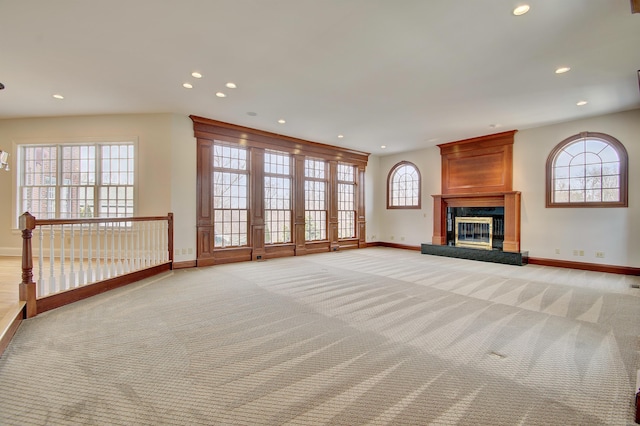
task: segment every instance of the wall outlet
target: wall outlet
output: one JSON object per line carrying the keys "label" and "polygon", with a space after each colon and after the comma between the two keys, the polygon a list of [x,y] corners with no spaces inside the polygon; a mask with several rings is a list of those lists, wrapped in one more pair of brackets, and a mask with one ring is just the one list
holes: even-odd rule
{"label": "wall outlet", "polygon": [[579,256],[584,256],[584,250],[580,250],[579,252]]}
{"label": "wall outlet", "polygon": [[405,238],[403,235],[400,239],[402,240],[400,241],[404,241],[405,239]]}
{"label": "wall outlet", "polygon": [[555,254],[560,254],[560,249],[558,248],[555,249]]}
{"label": "wall outlet", "polygon": [[595,257],[598,258],[604,258],[606,253],[602,252],[599,251],[595,253]]}
{"label": "wall outlet", "polygon": [[181,250],[181,254],[183,254],[183,255],[187,253],[185,252],[187,252],[185,248],[182,248]]}
{"label": "wall outlet", "polygon": [[191,248],[188,248],[188,254],[193,254],[193,248],[189,247]]}
{"label": "wall outlet", "polygon": [[574,256],[578,256],[579,254],[579,250],[573,250],[573,254]]}

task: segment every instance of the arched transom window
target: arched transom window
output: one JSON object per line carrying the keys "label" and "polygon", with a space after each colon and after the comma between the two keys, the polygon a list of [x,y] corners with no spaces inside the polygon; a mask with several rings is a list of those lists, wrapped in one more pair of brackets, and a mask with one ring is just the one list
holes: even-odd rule
{"label": "arched transom window", "polygon": [[387,203],[387,207],[391,209],[396,208],[406,208],[419,209],[421,206],[421,189],[420,191],[421,179],[418,168],[414,164],[404,161],[395,165],[391,170],[388,176]]}
{"label": "arched transom window", "polygon": [[583,132],[566,139],[556,146],[549,156],[547,162],[547,207],[627,207],[627,171],[628,159],[626,150],[621,142],[611,136],[601,133]]}

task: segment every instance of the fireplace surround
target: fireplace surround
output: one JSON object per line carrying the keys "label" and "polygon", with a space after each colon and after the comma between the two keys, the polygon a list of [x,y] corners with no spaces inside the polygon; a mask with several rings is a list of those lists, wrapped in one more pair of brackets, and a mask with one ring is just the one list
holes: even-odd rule
{"label": "fireplace surround", "polygon": [[502,236],[493,240],[490,249],[516,253],[520,252],[521,193],[512,189],[513,171],[513,144],[515,131],[506,132],[439,145],[442,163],[442,194],[433,195],[434,208],[432,245],[455,246],[455,238],[451,236],[452,223],[452,213],[459,209],[500,209],[502,216]]}

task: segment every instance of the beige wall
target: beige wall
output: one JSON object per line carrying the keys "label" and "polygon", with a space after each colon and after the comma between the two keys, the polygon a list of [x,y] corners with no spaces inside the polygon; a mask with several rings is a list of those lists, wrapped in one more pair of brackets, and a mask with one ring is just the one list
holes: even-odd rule
{"label": "beige wall", "polygon": [[[521,247],[532,257],[636,267],[640,267],[640,193],[640,140],[640,109],[532,129],[518,131],[515,136],[514,153],[514,190],[522,191],[522,218]],[[629,154],[629,208],[545,208],[545,164],[550,151],[563,139],[583,131],[602,132],[614,136],[624,144]],[[380,158],[376,187],[375,215],[381,231],[379,241],[413,245],[431,242],[432,232],[433,203],[430,195],[440,193],[440,150],[436,147]],[[386,210],[386,175],[395,164],[402,160],[411,161],[421,170],[423,185],[421,211],[407,210]],[[583,251],[585,256],[573,256],[573,250]],[[604,252],[605,258],[595,258],[595,252]]]}
{"label": "beige wall", "polygon": [[[534,257],[636,267],[640,267],[640,186],[636,184],[640,178],[640,109],[533,129],[519,131],[515,136],[514,157],[514,190],[522,191],[522,248]],[[13,152],[16,143],[88,139],[138,137],[138,215],[164,214],[170,211],[175,213],[175,261],[195,260],[196,147],[191,120],[185,116],[169,114],[146,114],[142,115],[124,115],[0,120],[0,148]],[[432,194],[440,194],[440,154],[437,146],[421,150],[381,157],[371,156],[365,177],[367,233],[367,241],[380,241],[415,246],[431,241],[433,216]],[[582,131],[604,132],[616,137],[625,145],[630,157],[630,188],[628,208],[606,209],[548,209],[544,207],[545,162],[550,150],[563,139]],[[412,161],[422,174],[422,208],[418,210],[386,210],[386,178],[391,167],[402,160]],[[12,203],[15,169],[10,173],[0,172],[0,255],[18,255],[21,243],[19,233],[14,229]],[[584,256],[573,256],[573,250],[584,250]],[[603,259],[594,257],[596,251],[606,253]]]}
{"label": "beige wall", "polygon": [[[191,122],[187,117],[178,117],[168,114],[145,114],[141,115],[116,115],[0,120],[0,147],[11,152],[11,161],[15,160],[15,144],[58,142],[66,141],[125,140],[130,139],[137,140],[137,191],[136,195],[137,215],[163,215],[171,211],[180,216],[189,214],[185,209],[186,203],[174,199],[174,186],[189,186],[188,191],[195,193],[195,172],[193,172],[193,183],[188,180],[188,170],[194,168],[195,160],[191,161],[190,150],[195,155],[195,144],[192,130],[187,129],[185,121]],[[21,247],[20,233],[16,231],[15,215],[15,166],[10,173],[0,172],[0,248],[0,255],[18,255]],[[195,218],[195,202],[187,204],[192,206],[193,212],[190,217]],[[177,217],[181,227],[183,218]],[[173,205],[179,207],[176,212]],[[182,245],[188,244],[179,240]]]}

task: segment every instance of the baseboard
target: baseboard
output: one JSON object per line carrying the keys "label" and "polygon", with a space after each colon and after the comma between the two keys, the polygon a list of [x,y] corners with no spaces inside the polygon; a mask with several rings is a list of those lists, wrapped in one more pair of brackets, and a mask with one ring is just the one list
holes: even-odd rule
{"label": "baseboard", "polygon": [[0,318],[0,356],[3,354],[4,350],[8,347],[9,343],[16,332],[23,318],[23,311],[25,306],[25,302],[19,302],[6,313],[3,318]]}
{"label": "baseboard", "polygon": [[191,261],[187,261],[173,262],[173,268],[171,269],[181,269],[192,268],[197,266],[197,264],[196,260],[189,260]]}
{"label": "baseboard", "polygon": [[371,243],[367,243],[367,247],[374,247],[378,246],[409,250],[418,251],[422,250],[420,246],[414,246],[394,243],[382,242],[369,242]]}
{"label": "baseboard", "polygon": [[591,271],[598,272],[618,274],[640,276],[640,268],[613,265],[599,264],[580,262],[560,260],[541,258],[535,258],[529,257],[528,262],[536,265],[556,267]]}

